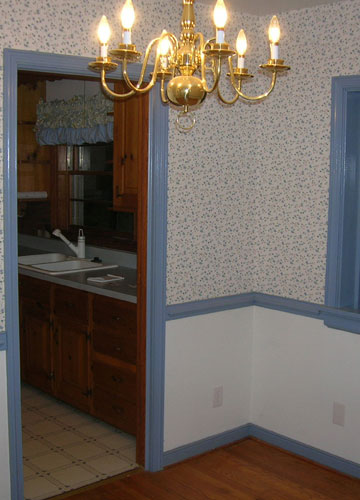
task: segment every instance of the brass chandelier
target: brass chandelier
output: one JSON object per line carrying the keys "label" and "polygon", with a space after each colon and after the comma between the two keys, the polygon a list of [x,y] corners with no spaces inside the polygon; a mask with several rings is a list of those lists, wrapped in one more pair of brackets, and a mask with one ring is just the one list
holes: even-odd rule
{"label": "brass chandelier", "polygon": [[[225,27],[227,19],[227,11],[223,0],[217,0],[213,15],[217,36],[206,41],[203,34],[195,31],[194,0],[183,0],[182,29],[179,40],[171,33],[164,30],[161,35],[150,42],[146,50],[138,82],[134,84],[130,79],[128,73],[128,63],[139,61],[141,56],[131,38],[131,32],[135,19],[135,14],[132,0],[126,0],[121,12],[122,40],[117,49],[108,51],[108,44],[111,32],[106,16],[102,16],[98,29],[98,36],[100,44],[100,56],[93,62],[89,64],[90,68],[101,73],[101,83],[106,94],[115,99],[125,99],[134,95],[149,92],[159,80],[162,102],[171,104],[181,109],[177,119],[177,125],[183,131],[189,131],[195,124],[195,117],[189,113],[190,108],[203,102],[207,94],[217,91],[218,98],[225,104],[234,104],[240,97],[246,101],[258,101],[268,96],[274,89],[278,72],[290,69],[279,56],[280,29],[277,17],[273,16],[269,25],[270,59],[260,67],[273,73],[269,91],[257,96],[249,96],[243,93],[242,88],[243,82],[253,77],[245,66],[245,55],[247,47],[247,41],[243,28],[238,34],[235,51],[225,40]],[[106,84],[106,73],[116,70],[118,64],[112,61],[111,57],[121,62],[123,78],[128,88],[123,94],[114,93]],[[222,61],[228,60],[228,77],[235,92],[234,97],[230,100],[224,99],[219,86],[222,68]],[[145,84],[144,80],[152,49],[156,49],[153,70],[150,76],[150,81]],[[211,86],[206,82],[209,75],[211,79]],[[236,67],[233,61],[236,55]]]}

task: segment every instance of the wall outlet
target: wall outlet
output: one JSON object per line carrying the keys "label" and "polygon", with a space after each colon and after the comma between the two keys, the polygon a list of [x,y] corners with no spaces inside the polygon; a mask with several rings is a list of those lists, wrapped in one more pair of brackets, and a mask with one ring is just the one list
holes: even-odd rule
{"label": "wall outlet", "polygon": [[333,424],[339,425],[344,427],[345,421],[345,405],[341,404],[337,402],[334,402],[333,407]]}
{"label": "wall outlet", "polygon": [[213,388],[213,408],[217,407],[221,407],[223,404],[223,386],[218,386]]}

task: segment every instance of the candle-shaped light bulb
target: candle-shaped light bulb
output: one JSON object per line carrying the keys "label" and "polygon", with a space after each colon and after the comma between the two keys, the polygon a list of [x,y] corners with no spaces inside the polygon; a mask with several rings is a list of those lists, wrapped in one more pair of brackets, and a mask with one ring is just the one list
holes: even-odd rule
{"label": "candle-shaped light bulb", "polygon": [[98,26],[98,32],[97,30],[98,38],[101,44],[107,44],[109,40],[111,33],[110,26],[105,15],[103,15]]}
{"label": "candle-shaped light bulb", "polygon": [[214,22],[216,28],[220,29],[224,29],[225,26],[227,21],[227,11],[223,0],[217,0],[217,2],[215,6],[213,14]]}
{"label": "candle-shaped light bulb", "polygon": [[245,33],[243,29],[241,29],[238,34],[238,35],[236,43],[236,49],[238,53],[238,55],[243,57],[245,55],[247,48],[247,41]]}
{"label": "candle-shaped light bulb", "polygon": [[224,43],[225,39],[224,30],[227,20],[227,11],[223,0],[217,0],[214,10],[213,15],[214,23],[216,27],[216,43]]}
{"label": "candle-shaped light bulb", "polygon": [[274,15],[271,20],[269,27],[269,35],[270,45],[271,55],[271,59],[279,59],[279,49],[278,44],[280,37],[280,26],[277,17]]}
{"label": "candle-shaped light bulb", "polygon": [[269,27],[269,39],[272,44],[275,44],[279,42],[280,36],[280,27],[279,22],[276,15],[274,15],[271,20]]}
{"label": "candle-shaped light bulb", "polygon": [[127,30],[131,30],[133,26],[135,19],[135,13],[133,5],[132,0],[126,0],[121,12],[121,21],[123,29]]}
{"label": "candle-shaped light bulb", "polygon": [[165,71],[168,67],[168,57],[170,57],[172,50],[172,45],[168,36],[166,36],[166,32],[164,29],[162,33],[162,38],[159,42],[158,47],[158,53],[160,57],[161,68]]}
{"label": "candle-shaped light bulb", "polygon": [[123,30],[123,42],[126,44],[131,44],[131,30],[133,26],[135,19],[135,13],[133,5],[132,0],[126,0],[121,12],[121,22]]}
{"label": "candle-shaped light bulb", "polygon": [[101,54],[100,52],[101,57],[107,57],[108,42],[110,38],[111,32],[110,26],[105,15],[103,15],[98,26],[97,34],[98,36],[99,41],[101,45]]}
{"label": "candle-shaped light bulb", "polygon": [[172,48],[171,43],[168,36],[164,36],[166,33],[165,29],[162,33],[163,38],[160,41],[158,47],[159,54],[162,56],[169,56]]}
{"label": "candle-shaped light bulb", "polygon": [[236,48],[238,55],[238,67],[240,68],[244,68],[245,66],[245,55],[247,48],[247,41],[245,33],[243,29],[241,29],[238,34],[237,40],[236,43]]}

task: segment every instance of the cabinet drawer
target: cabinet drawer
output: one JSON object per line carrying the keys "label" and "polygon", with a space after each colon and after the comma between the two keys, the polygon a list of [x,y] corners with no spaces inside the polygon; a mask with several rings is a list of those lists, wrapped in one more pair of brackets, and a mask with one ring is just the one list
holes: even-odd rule
{"label": "cabinet drawer", "polygon": [[131,434],[136,434],[136,405],[125,400],[110,392],[105,391],[101,388],[94,386],[93,397],[93,404],[95,416],[121,429],[122,430]]}
{"label": "cabinet drawer", "polygon": [[136,401],[136,374],[121,369],[101,362],[93,362],[93,381],[94,385],[110,391],[114,393],[118,396],[125,399],[130,402],[135,403]]}
{"label": "cabinet drawer", "polygon": [[86,292],[70,288],[71,287],[56,286],[54,296],[54,312],[56,316],[64,318],[76,323],[87,324],[88,320],[88,297]]}
{"label": "cabinet drawer", "polygon": [[93,349],[98,352],[131,364],[136,364],[136,337],[130,335],[126,332],[119,331],[116,334],[94,327],[93,336]]}
{"label": "cabinet drawer", "polygon": [[128,335],[136,336],[136,326],[137,322],[136,313],[136,304],[109,298],[95,294],[94,303],[93,320],[95,326],[106,326],[106,331],[111,331],[112,334],[117,334],[118,332],[125,333]]}
{"label": "cabinet drawer", "polygon": [[51,284],[43,280],[38,279],[25,276],[19,276],[19,292],[20,298],[31,300],[35,305],[34,307],[38,307],[41,309],[49,311],[50,310],[51,290]]}

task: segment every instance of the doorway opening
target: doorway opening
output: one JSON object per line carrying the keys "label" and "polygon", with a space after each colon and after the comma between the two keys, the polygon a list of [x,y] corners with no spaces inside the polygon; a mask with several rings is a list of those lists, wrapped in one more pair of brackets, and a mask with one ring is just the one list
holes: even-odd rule
{"label": "doorway opening", "polygon": [[[18,74],[18,99],[17,142],[20,358],[21,365],[24,478],[25,499],[48,498],[133,469],[144,463],[145,423],[145,374],[146,326],[144,321],[146,306],[146,264],[147,192],[148,96],[113,103],[102,96],[99,82],[89,78],[22,71]],[[72,242],[80,229],[86,237],[85,255],[74,256],[74,252],[52,234],[59,229]],[[86,272],[52,271],[43,268],[78,264],[100,266]],[[102,112],[106,125],[97,126]]]}
{"label": "doorway opening", "polygon": [[[90,59],[84,57],[70,56],[18,50],[4,49],[4,56],[4,240],[6,332],[1,347],[6,349],[7,369],[6,385],[7,384],[10,473],[3,478],[9,482],[3,486],[13,500],[23,500],[22,445],[20,390],[20,360],[18,294],[17,229],[17,156],[16,138],[17,132],[17,79],[18,71],[36,71],[45,73],[87,77],[92,75],[87,68]],[[142,311],[141,320],[147,329],[146,346],[146,386],[142,388],[144,401],[146,396],[145,415],[143,419],[146,429],[144,448],[145,468],[151,471],[161,470],[163,461],[164,393],[165,324],[166,314],[166,228],[168,139],[168,107],[162,106],[159,93],[155,91],[149,94],[148,191],[147,255],[148,265],[145,272],[139,265],[141,279],[146,281],[146,290],[141,289],[146,296],[146,311]],[[129,78],[135,80],[139,77],[140,69],[135,63],[129,71]],[[142,362],[145,370],[145,351]]]}

